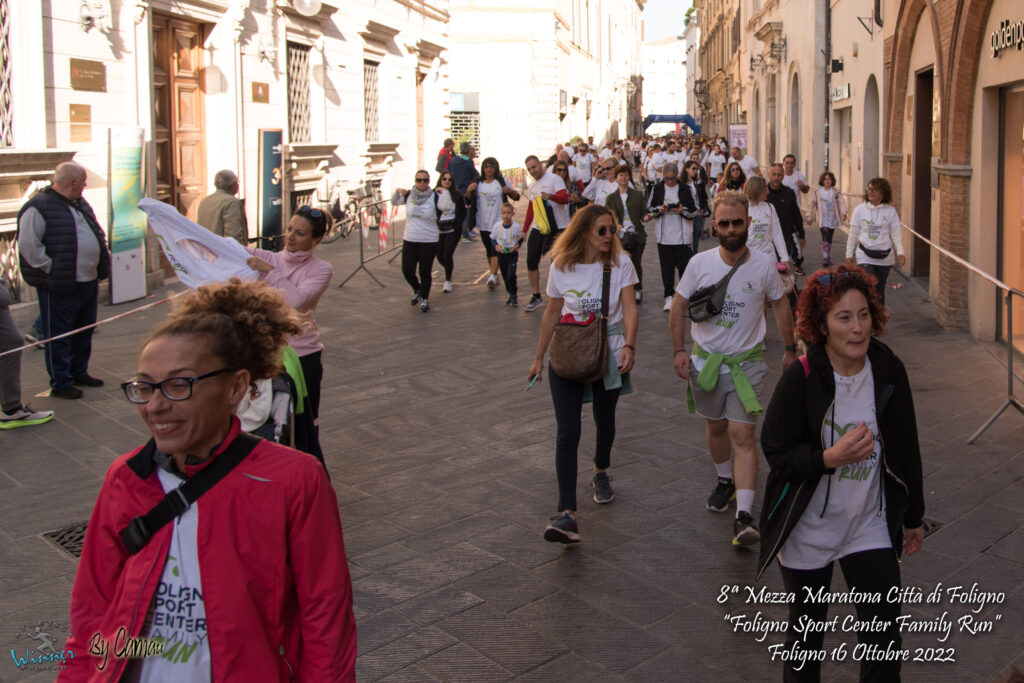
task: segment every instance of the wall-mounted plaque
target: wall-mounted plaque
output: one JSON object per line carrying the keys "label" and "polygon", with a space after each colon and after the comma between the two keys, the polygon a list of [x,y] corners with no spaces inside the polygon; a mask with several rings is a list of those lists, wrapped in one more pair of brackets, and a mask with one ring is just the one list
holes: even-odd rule
{"label": "wall-mounted plaque", "polygon": [[70,58],[70,79],[71,87],[76,90],[106,92],[106,71],[104,62]]}
{"label": "wall-mounted plaque", "polygon": [[269,103],[269,84],[262,82],[251,82],[252,92],[252,101],[255,103]]}
{"label": "wall-mounted plaque", "polygon": [[69,104],[69,113],[70,141],[86,143],[91,142],[91,106],[80,104]]}

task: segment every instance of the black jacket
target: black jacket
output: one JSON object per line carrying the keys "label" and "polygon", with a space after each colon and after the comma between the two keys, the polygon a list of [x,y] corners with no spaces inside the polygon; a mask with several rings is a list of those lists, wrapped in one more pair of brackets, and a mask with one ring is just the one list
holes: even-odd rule
{"label": "black jacket", "polygon": [[96,238],[99,245],[98,280],[109,278],[109,256],[106,237],[90,205],[82,198],[70,201],[50,186],[31,198],[19,211],[18,218],[29,208],[36,208],[44,219],[46,226],[42,239],[47,255],[52,261],[49,273],[31,266],[22,255],[20,262],[22,276],[29,285],[56,295],[70,295],[75,289],[76,283],[78,240],[75,220],[71,206],[83,215]]}
{"label": "black jacket", "polygon": [[790,188],[782,184],[779,189],[772,189],[769,184],[767,201],[775,207],[787,244],[792,243],[792,237],[794,233],[801,239],[805,239],[805,234],[802,215],[796,193]]}
{"label": "black jacket", "polygon": [[[475,191],[471,193],[467,193],[466,203],[468,208],[468,214],[469,218],[468,227],[471,229],[477,227],[477,210],[478,192]],[[499,174],[496,179],[502,189],[506,186],[506,182],[503,176]],[[501,197],[501,203],[508,203],[511,197],[502,192]],[[512,201],[516,201],[520,198],[518,192],[514,192],[511,196]],[[480,228],[488,232],[491,226],[485,226]],[[475,181],[478,183],[483,182],[483,175]]]}
{"label": "black jacket", "polygon": [[[760,519],[761,542],[757,579],[775,557],[806,508],[820,480],[836,470],[825,467],[821,435],[823,423],[836,394],[833,370],[823,344],[811,346],[807,353],[808,375],[801,362],[794,362],[781,376],[766,412],[761,439],[763,451],[770,467]],[[872,337],[868,351],[873,376],[876,413],[881,442],[887,525],[894,550],[899,554],[902,549],[903,528],[916,528],[921,525],[924,512],[922,468],[912,394],[904,366],[887,345]]]}
{"label": "black jacket", "polygon": [[[680,202],[683,207],[683,217],[692,220],[708,212],[707,196],[704,184],[698,180],[695,184],[697,197],[693,196],[687,184],[680,183],[677,185]],[[665,180],[657,182],[653,187],[650,198],[649,205],[649,213],[656,213],[659,208],[665,204]]]}

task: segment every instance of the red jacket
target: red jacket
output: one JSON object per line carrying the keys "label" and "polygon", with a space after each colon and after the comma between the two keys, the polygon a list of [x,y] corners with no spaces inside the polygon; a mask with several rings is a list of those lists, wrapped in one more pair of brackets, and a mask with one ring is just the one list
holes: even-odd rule
{"label": "red jacket", "polygon": [[[213,681],[355,681],[356,635],[351,586],[335,494],[320,463],[309,455],[264,440],[226,476],[198,500],[198,551]],[[147,513],[164,495],[153,461],[141,447],[119,457],[108,470],[89,522],[71,599],[71,634],[65,647],[75,655],[57,681],[118,681],[128,661],[113,654],[126,635],[139,638],[160,579],[171,541],[172,524],[165,525],[138,554],[128,555],[119,533],[134,517]],[[184,468],[190,477],[219,455],[240,431],[235,417],[227,439],[204,464]],[[94,655],[99,637],[111,645],[105,662]]]}

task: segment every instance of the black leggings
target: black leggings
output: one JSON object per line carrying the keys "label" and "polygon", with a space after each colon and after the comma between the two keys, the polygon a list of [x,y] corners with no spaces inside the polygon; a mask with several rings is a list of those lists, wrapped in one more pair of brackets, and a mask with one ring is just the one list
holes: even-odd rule
{"label": "black leggings", "polygon": [[886,283],[888,275],[893,266],[886,266],[867,264],[858,264],[864,271],[872,275],[877,279],[876,292],[882,304],[885,304]]}
{"label": "black leggings", "polygon": [[[858,644],[876,644],[881,651],[901,649],[902,641],[895,618],[901,614],[900,602],[886,599],[889,589],[900,586],[900,573],[896,555],[892,547],[853,553],[838,560],[848,587],[862,593],[880,593],[882,598],[879,602],[867,601],[854,605],[858,622],[871,622],[872,618],[890,625],[884,631],[862,630],[857,632]],[[801,616],[807,615],[818,625],[826,619],[829,606],[827,602],[804,602],[806,586],[813,590],[823,586],[829,592],[835,562],[822,568],[810,570],[795,570],[779,565],[786,592],[796,594],[797,600],[789,606],[789,626],[786,639],[786,652],[796,643],[799,650],[822,650],[824,632],[796,633],[794,628]],[[899,681],[900,661],[872,661],[862,657],[860,665],[860,681]],[[784,680],[788,682],[820,681],[821,662],[808,658],[799,671],[800,659],[785,662]]]}
{"label": "black leggings", "polygon": [[[549,380],[557,426],[555,463],[559,494],[558,511],[576,509],[577,456],[581,433],[581,416],[585,384],[564,379],[556,374],[549,366]],[[610,455],[615,436],[615,410],[621,389],[605,389],[603,379],[591,384],[593,392],[593,416],[596,427],[596,445],[594,464],[599,470],[607,469],[610,463]]]}
{"label": "black leggings", "polygon": [[675,275],[678,270],[680,279],[692,255],[692,251],[690,247],[684,244],[680,245],[665,245],[659,243],[657,246],[665,298],[673,296],[675,285]]}
{"label": "black leggings", "polygon": [[453,254],[460,241],[461,237],[458,232],[454,231],[447,233],[440,233],[436,257],[439,263],[443,267],[445,274],[445,281],[451,281],[454,267],[454,261]]}
{"label": "black leggings", "polygon": [[299,357],[300,365],[302,369],[313,415],[314,420],[318,419],[323,370],[322,365],[322,351],[318,351],[314,353]]}
{"label": "black leggings", "polygon": [[[432,281],[431,274],[432,265],[438,248],[438,242],[426,243],[404,241],[402,251],[402,273],[406,280],[414,290],[424,299],[428,299]],[[419,272],[419,280],[416,276],[417,264]]]}

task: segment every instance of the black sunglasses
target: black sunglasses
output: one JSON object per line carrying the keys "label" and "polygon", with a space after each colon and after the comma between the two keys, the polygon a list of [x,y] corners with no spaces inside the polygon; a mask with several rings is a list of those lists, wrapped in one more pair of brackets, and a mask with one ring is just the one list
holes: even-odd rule
{"label": "black sunglasses", "polygon": [[453,180],[453,178],[449,176],[446,176],[441,178],[441,182],[452,182]]}
{"label": "black sunglasses", "polygon": [[746,218],[733,218],[735,219],[718,220],[714,220],[715,224],[723,228],[731,225],[733,227],[741,227],[745,225],[747,220]]}
{"label": "black sunglasses", "polygon": [[425,182],[423,183],[429,182],[429,178],[427,178],[417,177],[416,179],[415,177],[415,182],[419,183],[421,182]]}
{"label": "black sunglasses", "polygon": [[597,227],[596,232],[598,236],[602,237],[606,236],[611,229],[607,226],[602,226],[598,228]]}
{"label": "black sunglasses", "polygon": [[323,218],[324,214],[319,210],[308,205],[304,205],[297,209],[295,213],[302,216],[317,219]]}

